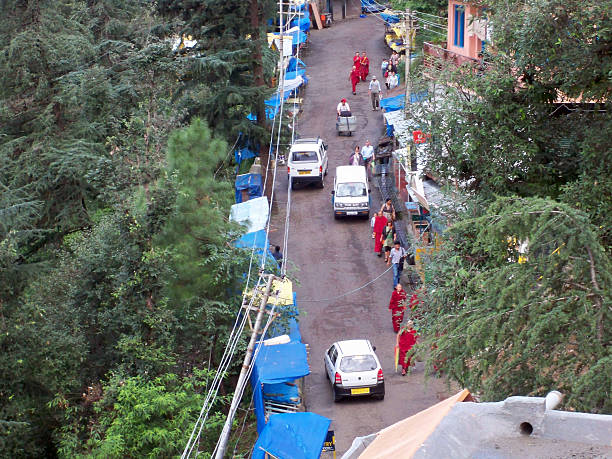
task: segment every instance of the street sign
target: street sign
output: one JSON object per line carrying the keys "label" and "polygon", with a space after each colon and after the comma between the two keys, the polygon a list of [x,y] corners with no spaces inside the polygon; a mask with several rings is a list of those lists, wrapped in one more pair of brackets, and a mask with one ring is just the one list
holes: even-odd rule
{"label": "street sign", "polygon": [[335,433],[333,430],[329,430],[326,437],[322,450],[324,452],[335,452]]}

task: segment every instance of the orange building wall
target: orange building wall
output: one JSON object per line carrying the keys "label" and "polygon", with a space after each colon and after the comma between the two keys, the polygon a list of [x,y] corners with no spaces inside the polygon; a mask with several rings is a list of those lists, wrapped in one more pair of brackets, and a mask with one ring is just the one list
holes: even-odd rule
{"label": "orange building wall", "polygon": [[[471,17],[477,17],[479,14],[479,8],[466,2],[455,0],[449,0],[448,7],[447,49],[460,55],[475,59],[479,58],[479,54],[482,48],[482,41],[475,35],[470,35],[468,32],[468,25],[469,27]],[[454,17],[455,5],[463,5],[465,9],[464,34],[464,46],[462,47],[454,46],[455,24]]]}

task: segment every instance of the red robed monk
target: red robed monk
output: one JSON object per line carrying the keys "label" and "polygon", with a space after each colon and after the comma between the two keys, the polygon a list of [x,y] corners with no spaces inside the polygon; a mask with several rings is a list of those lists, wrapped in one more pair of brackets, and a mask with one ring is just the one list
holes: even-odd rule
{"label": "red robed monk", "polygon": [[375,253],[380,257],[382,254],[382,233],[387,223],[387,218],[380,211],[376,213],[373,226],[374,240],[375,244],[374,249]]}
{"label": "red robed monk", "polygon": [[402,367],[402,376],[406,375],[407,370],[411,363],[412,356],[408,356],[409,352],[416,343],[417,339],[416,331],[413,327],[413,323],[410,319],[405,326],[401,328],[401,329],[397,335],[397,345],[399,349],[399,363]]}
{"label": "red robed monk", "polygon": [[406,301],[407,295],[406,291],[402,288],[401,284],[398,283],[392,293],[391,298],[389,304],[389,309],[391,310],[393,330],[397,333],[399,331],[401,322],[403,321],[404,313],[405,308],[406,310]]}
{"label": "red robed monk", "polygon": [[352,92],[354,96],[356,93],[356,86],[359,81],[360,77],[360,73],[356,66],[353,66],[349,78],[351,82],[352,86]]}
{"label": "red robed monk", "polygon": [[360,76],[362,81],[365,81],[369,73],[369,60],[365,52],[363,52],[360,61]]}

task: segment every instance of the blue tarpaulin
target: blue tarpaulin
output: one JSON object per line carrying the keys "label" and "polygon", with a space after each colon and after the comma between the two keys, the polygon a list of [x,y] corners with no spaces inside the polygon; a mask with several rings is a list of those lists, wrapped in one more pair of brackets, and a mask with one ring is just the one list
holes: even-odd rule
{"label": "blue tarpaulin", "polygon": [[295,79],[299,76],[303,77],[304,83],[308,83],[308,79],[309,78],[305,77],[305,69],[300,69],[296,71],[287,71],[285,74],[285,79],[287,80],[291,80]]}
{"label": "blue tarpaulin", "polygon": [[405,97],[404,93],[394,97],[384,98],[380,101],[380,105],[382,109],[386,112],[396,111],[404,108]]}
{"label": "blue tarpaulin", "polygon": [[242,149],[237,149],[234,151],[235,159],[236,163],[239,164],[243,161],[250,158],[258,156],[258,154],[254,151],[248,148],[240,148]]}
{"label": "blue tarpaulin", "polygon": [[299,26],[300,30],[304,32],[308,32],[311,26],[309,17],[303,17],[299,18],[292,19],[289,26],[294,27]]}
{"label": "blue tarpaulin", "polygon": [[[298,29],[294,31],[288,32],[284,34],[284,36],[289,35],[291,35],[292,39],[292,45],[295,46],[299,44],[301,44],[307,41],[307,36],[305,33]],[[276,38],[280,38],[280,34],[275,34]]]}
{"label": "blue tarpaulin", "polygon": [[258,432],[262,431],[265,425],[265,417],[263,393],[263,384],[276,384],[291,381],[305,376],[309,374],[309,370],[305,344],[298,342],[289,342],[291,343],[268,346],[262,345],[257,356],[251,377],[251,383],[253,390],[254,405]]}
{"label": "blue tarpaulin", "polygon": [[305,69],[306,66],[302,60],[293,56],[289,59],[289,61],[287,67],[287,71],[294,71],[297,69],[301,69],[299,68]]}
{"label": "blue tarpaulin", "polygon": [[394,133],[394,129],[392,124],[390,124],[386,121],[385,120],[386,126],[386,135],[389,137],[393,137]]}
{"label": "blue tarpaulin", "polygon": [[263,395],[266,400],[270,400],[282,403],[297,405],[301,404],[301,399],[298,388],[295,381],[288,382],[273,384],[263,384]]}
{"label": "blue tarpaulin", "polygon": [[393,14],[389,14],[382,12],[380,14],[384,21],[385,20],[388,24],[398,23],[400,19],[399,16]]}
{"label": "blue tarpaulin", "polygon": [[267,453],[279,459],[319,459],[331,420],[314,413],[299,412],[297,413],[285,413],[272,415],[268,423],[255,444],[252,456],[253,459],[264,459]]}
{"label": "blue tarpaulin", "polygon": [[250,199],[262,196],[263,191],[262,182],[262,176],[259,174],[243,174],[236,176],[235,191],[236,203],[242,203],[242,190],[248,190],[249,199]]}
{"label": "blue tarpaulin", "polygon": [[267,336],[271,338],[286,334],[289,336],[292,342],[301,342],[301,336],[297,319],[299,313],[297,303],[297,296],[296,292],[293,292],[293,305],[283,307],[283,314],[290,317],[287,321],[274,321],[271,325],[268,331]]}
{"label": "blue tarpaulin", "polygon": [[374,12],[374,13],[382,11],[386,9],[386,6],[382,5],[378,2],[374,0],[361,0],[361,5],[362,11],[369,12]]}

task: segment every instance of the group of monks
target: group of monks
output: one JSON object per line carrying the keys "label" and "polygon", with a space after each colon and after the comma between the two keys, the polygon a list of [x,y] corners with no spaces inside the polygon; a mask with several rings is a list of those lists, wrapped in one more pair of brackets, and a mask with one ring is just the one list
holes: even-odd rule
{"label": "group of monks", "polygon": [[355,56],[353,58],[353,65],[352,70],[349,77],[352,85],[352,92],[354,96],[356,93],[356,88],[357,84],[361,81],[365,81],[369,73],[369,59],[366,54],[366,52],[358,53],[360,52],[355,52]]}
{"label": "group of monks", "polygon": [[409,307],[413,312],[420,301],[417,292],[413,293],[409,301],[407,301],[407,293],[400,284],[397,284],[392,293],[389,305],[391,312],[393,329],[397,334],[396,349],[397,357],[397,361],[402,368],[402,375],[405,375],[411,364],[412,357],[409,353],[417,341],[417,334],[412,320],[408,320],[404,327],[400,327],[404,317],[404,311]]}

